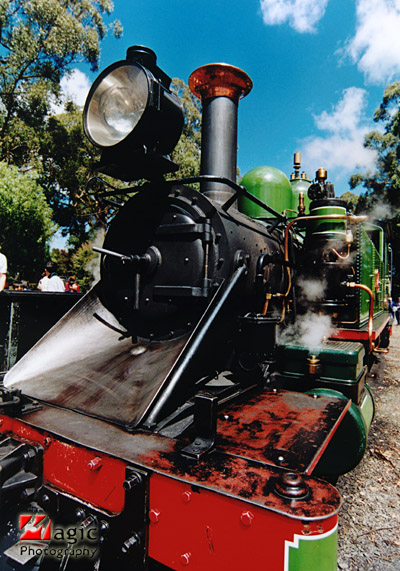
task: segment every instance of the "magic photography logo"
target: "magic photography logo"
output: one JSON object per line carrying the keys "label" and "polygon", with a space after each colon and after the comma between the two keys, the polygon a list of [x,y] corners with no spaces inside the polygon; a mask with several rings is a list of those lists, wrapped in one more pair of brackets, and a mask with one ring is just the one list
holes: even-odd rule
{"label": "magic photography logo", "polygon": [[46,514],[21,514],[19,517],[19,525],[20,535],[19,548],[21,557],[26,558],[31,558],[39,556],[48,556],[54,558],[61,559],[66,556],[70,557],[95,559],[98,553],[98,545],[99,541],[98,528],[96,525],[85,527],[80,524],[76,526],[55,527],[50,517]]}

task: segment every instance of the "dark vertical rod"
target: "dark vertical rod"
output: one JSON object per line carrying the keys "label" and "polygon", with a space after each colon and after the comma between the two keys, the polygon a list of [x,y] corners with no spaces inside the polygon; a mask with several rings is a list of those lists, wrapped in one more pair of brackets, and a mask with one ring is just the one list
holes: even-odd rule
{"label": "dark vertical rod", "polygon": [[[238,103],[227,97],[214,97],[203,101],[202,138],[201,174],[206,174],[224,177],[232,181],[236,181],[237,161],[237,139]],[[231,188],[221,183],[205,181],[202,185],[202,192],[211,199],[224,204],[234,192]]]}

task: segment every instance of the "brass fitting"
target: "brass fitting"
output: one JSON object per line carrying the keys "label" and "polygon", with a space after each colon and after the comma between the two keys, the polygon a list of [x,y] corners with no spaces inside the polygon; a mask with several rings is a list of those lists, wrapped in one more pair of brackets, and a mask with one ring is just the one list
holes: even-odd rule
{"label": "brass fitting", "polygon": [[309,375],[315,376],[319,374],[320,370],[320,361],[315,355],[311,355],[307,358],[308,366],[308,371]]}
{"label": "brass fitting", "polygon": [[298,210],[299,216],[303,216],[305,213],[305,207],[304,196],[304,192],[302,191],[300,191],[299,196],[299,203]]}

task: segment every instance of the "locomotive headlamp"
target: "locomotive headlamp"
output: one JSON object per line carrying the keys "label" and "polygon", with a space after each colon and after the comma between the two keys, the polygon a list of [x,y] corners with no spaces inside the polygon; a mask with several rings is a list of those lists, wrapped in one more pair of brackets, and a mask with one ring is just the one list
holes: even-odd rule
{"label": "locomotive headlamp", "polygon": [[100,75],[98,86],[94,86],[93,94],[88,100],[85,112],[85,129],[88,137],[94,144],[100,147],[107,147],[115,145],[127,137],[134,129],[142,117],[147,105],[149,95],[148,82],[145,72],[138,65],[119,65],[102,78]]}
{"label": "locomotive headlamp", "polygon": [[183,110],[181,102],[169,89],[171,80],[156,64],[156,54],[151,50],[138,45],[128,49],[126,59],[113,64],[101,73],[93,85],[86,100],[83,117],[84,131],[92,143],[103,150],[102,159],[98,169],[126,181],[141,177],[146,177],[146,169],[155,174],[176,170],[175,165],[166,157],[174,148],[181,134],[183,126]]}

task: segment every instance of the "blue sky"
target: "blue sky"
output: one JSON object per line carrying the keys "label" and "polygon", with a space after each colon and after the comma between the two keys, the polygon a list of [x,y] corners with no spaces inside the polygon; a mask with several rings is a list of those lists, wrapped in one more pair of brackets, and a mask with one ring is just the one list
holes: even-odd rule
{"label": "blue sky", "polygon": [[[364,134],[376,126],[373,122],[373,113],[380,104],[385,86],[392,81],[400,80],[400,0],[115,0],[112,17],[120,20],[124,29],[123,37],[117,40],[109,36],[102,42],[100,69],[124,57],[128,46],[136,44],[146,45],[157,53],[159,66],[172,77],[179,77],[187,83],[190,73],[199,66],[214,62],[225,62],[242,68],[253,80],[253,90],[239,104],[238,164],[242,175],[258,165],[273,165],[289,175],[292,170],[293,152],[302,151],[304,170],[312,177],[318,167],[325,166],[338,196],[347,190],[350,173],[374,167],[375,156],[362,147]],[[79,74],[74,74],[65,84],[82,102],[89,86],[97,74],[91,74],[87,66],[79,66]]]}

